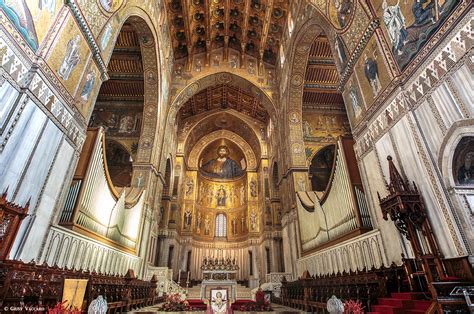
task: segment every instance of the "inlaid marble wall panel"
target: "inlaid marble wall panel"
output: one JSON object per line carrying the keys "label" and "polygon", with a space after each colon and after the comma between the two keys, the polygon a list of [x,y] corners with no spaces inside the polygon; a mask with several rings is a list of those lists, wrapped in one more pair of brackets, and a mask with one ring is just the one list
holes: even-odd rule
{"label": "inlaid marble wall panel", "polygon": [[[40,256],[51,223],[55,221],[55,214],[59,212],[62,199],[64,199],[67,186],[65,183],[73,176],[75,163],[78,157],[74,157],[74,150],[70,144],[63,139],[59,145],[57,152],[45,183],[42,188],[43,190],[40,201],[35,208],[33,217],[27,217],[22,224],[22,228],[25,229],[24,238],[19,238],[23,241],[18,243],[18,250],[10,256],[26,261],[38,260]],[[70,160],[74,160],[71,164],[70,165]]]}
{"label": "inlaid marble wall panel", "polygon": [[380,230],[381,242],[383,249],[383,251],[389,261],[393,261],[399,265],[402,263],[401,257],[402,249],[401,245],[402,240],[398,231],[392,222],[384,220],[382,216],[382,212],[380,208],[377,193],[380,193],[381,197],[386,196],[386,183],[382,174],[377,154],[375,151],[371,151],[360,161],[359,166],[365,191],[368,199],[370,215],[374,228]]}
{"label": "inlaid marble wall panel", "polygon": [[408,115],[403,118],[394,126],[390,132],[390,144],[382,145],[377,145],[377,150],[382,168],[384,168],[385,178],[389,178],[386,168],[386,155],[390,154],[397,162],[397,167],[410,182],[415,182],[423,198],[426,205],[431,223],[441,251],[447,257],[453,257],[463,253],[463,247],[460,242],[457,228],[454,224],[454,219],[451,212],[447,207],[446,195],[440,190],[439,179],[431,167],[422,156],[427,153],[421,145],[419,132],[414,126],[413,116]]}
{"label": "inlaid marble wall panel", "polygon": [[[424,101],[415,111],[420,125],[420,127],[425,136],[428,146],[432,153],[437,154],[442,143],[443,139],[443,129],[445,133],[445,128],[442,129],[442,127],[437,120],[435,115],[437,111],[433,112],[433,102],[431,105],[428,101]],[[438,113],[438,119],[439,117],[439,111]]]}
{"label": "inlaid marble wall panel", "polygon": [[474,84],[473,69],[466,64],[458,69],[452,76],[452,86],[451,93],[455,97],[459,97],[458,102],[463,104],[470,116],[474,115]]}
{"label": "inlaid marble wall panel", "polygon": [[[42,111],[38,109],[32,101],[25,98],[23,101],[27,103],[14,127],[6,145],[0,156],[0,190],[4,191],[8,188],[8,193],[7,197],[10,199],[14,198],[21,182],[21,178],[25,169],[28,169],[28,162],[34,152],[36,145],[36,141],[42,140],[42,131],[47,122],[47,117]],[[25,205],[28,199],[23,199],[21,205]],[[21,109],[18,105],[15,112]]]}

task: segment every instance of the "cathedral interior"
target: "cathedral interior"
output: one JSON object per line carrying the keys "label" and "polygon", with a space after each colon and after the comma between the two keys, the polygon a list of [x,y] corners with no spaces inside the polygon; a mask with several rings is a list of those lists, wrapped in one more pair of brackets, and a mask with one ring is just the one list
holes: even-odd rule
{"label": "cathedral interior", "polygon": [[338,313],[340,305],[350,313],[472,313],[474,298],[474,131],[473,2],[466,0],[5,0],[0,0],[0,313],[62,306],[95,313],[137,311],[141,308],[160,313],[170,304],[184,304],[187,311],[207,310],[213,313],[230,313],[234,310],[324,312]]}

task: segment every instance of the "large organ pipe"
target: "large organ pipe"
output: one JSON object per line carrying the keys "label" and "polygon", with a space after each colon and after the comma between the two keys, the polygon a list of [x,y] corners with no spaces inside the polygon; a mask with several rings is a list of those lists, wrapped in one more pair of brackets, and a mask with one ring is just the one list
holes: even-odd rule
{"label": "large organ pipe", "polygon": [[130,204],[126,202],[126,193],[132,191],[125,189],[119,194],[113,185],[108,173],[105,154],[105,134],[102,128],[88,130],[88,135],[77,167],[76,172],[61,215],[60,223],[67,225],[80,232],[91,232],[113,241],[127,248],[134,249],[137,243],[138,233],[144,201],[144,196],[143,192],[133,199]]}
{"label": "large organ pipe", "polygon": [[339,139],[336,148],[334,165],[328,189],[320,200],[315,192],[297,192],[298,196],[297,200],[298,204],[298,217],[300,224],[301,240],[304,251],[311,250],[328,242],[342,237],[350,233],[357,231],[361,232],[362,228],[370,228],[370,218],[368,214],[367,204],[364,193],[360,184],[354,176],[354,170],[351,171],[348,159],[353,163],[355,162],[354,154],[347,154],[348,145],[343,139]]}

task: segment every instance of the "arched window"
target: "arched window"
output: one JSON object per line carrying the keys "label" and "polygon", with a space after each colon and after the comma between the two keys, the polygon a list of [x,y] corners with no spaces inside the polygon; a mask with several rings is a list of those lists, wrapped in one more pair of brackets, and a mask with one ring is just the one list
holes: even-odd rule
{"label": "arched window", "polygon": [[221,213],[216,216],[216,220],[215,227],[216,225],[215,236],[218,237],[226,237],[227,235],[227,220],[226,215]]}

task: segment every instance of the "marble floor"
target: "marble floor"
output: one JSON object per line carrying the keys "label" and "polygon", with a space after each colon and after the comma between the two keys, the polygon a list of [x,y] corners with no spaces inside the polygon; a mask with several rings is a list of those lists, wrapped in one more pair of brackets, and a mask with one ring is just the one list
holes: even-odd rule
{"label": "marble floor", "polygon": [[[301,313],[305,313],[305,312],[294,309],[280,305],[276,304],[272,304],[273,311],[271,312],[257,312],[260,313],[269,313],[288,314]],[[157,306],[147,307],[130,313],[138,313],[142,314],[147,313],[151,314],[158,313],[166,313],[164,312],[157,311],[160,305],[155,305]],[[178,312],[181,313],[205,313],[205,311],[196,311],[194,312]],[[248,312],[234,311],[234,313],[258,313],[256,312]],[[170,313],[172,312],[167,312]]]}

